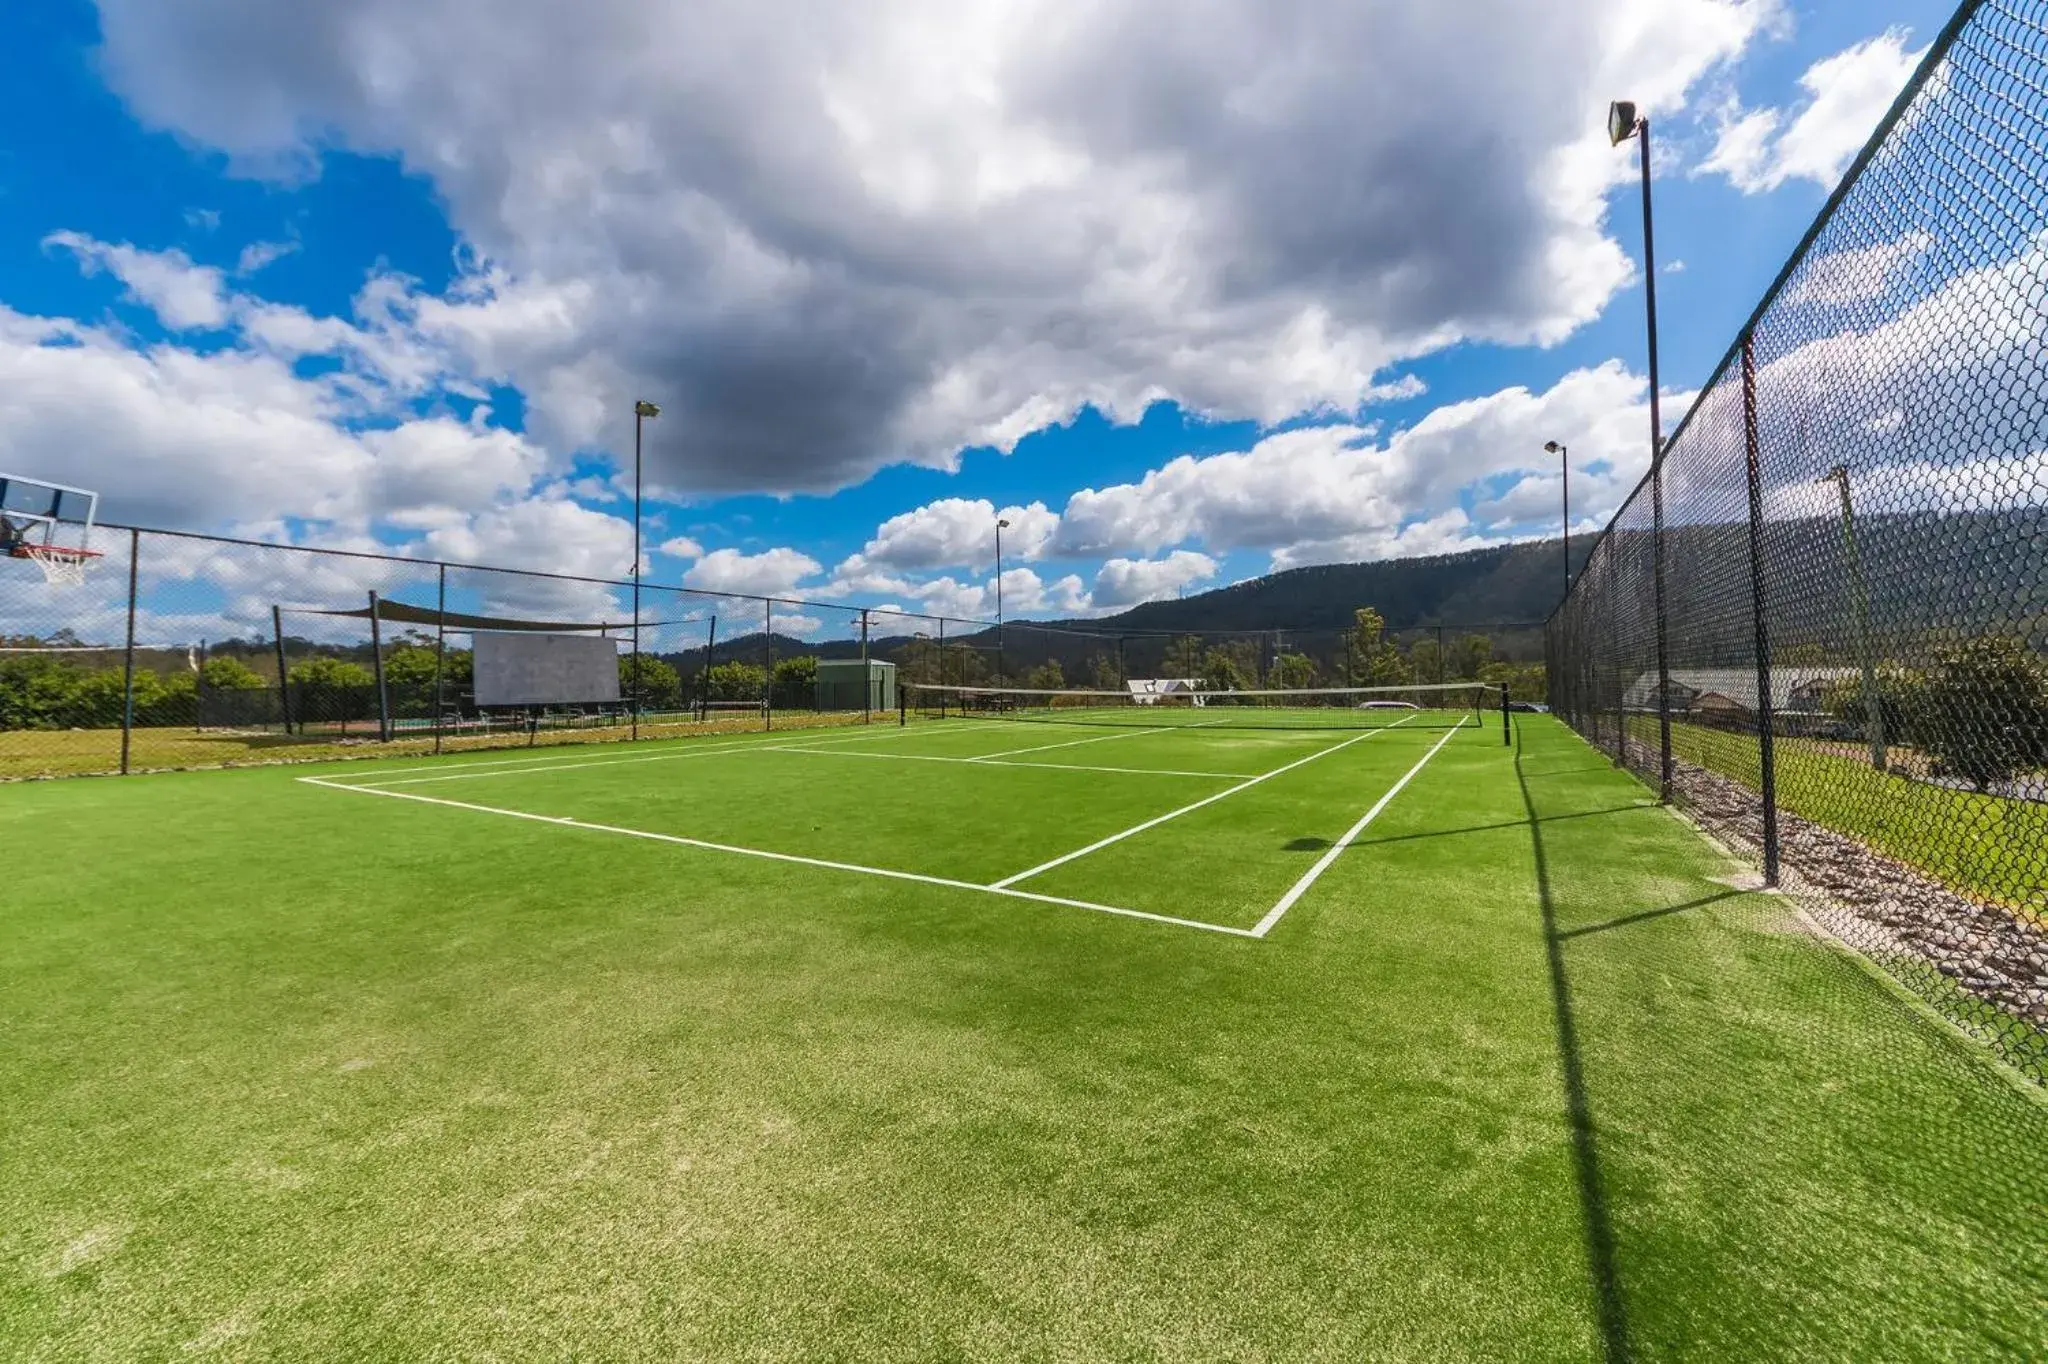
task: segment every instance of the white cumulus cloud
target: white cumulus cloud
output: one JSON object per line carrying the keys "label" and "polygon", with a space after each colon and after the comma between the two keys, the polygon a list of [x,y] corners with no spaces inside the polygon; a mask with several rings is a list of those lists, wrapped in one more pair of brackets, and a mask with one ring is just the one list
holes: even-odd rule
{"label": "white cumulus cloud", "polygon": [[1733,108],[1726,114],[1716,145],[1696,173],[1721,173],[1746,194],[1772,190],[1793,179],[1806,179],[1825,189],[1832,189],[1925,55],[1927,49],[1907,50],[1907,31],[1891,29],[1813,64],[1800,79],[1807,96],[1802,108],[1788,120],[1786,110]]}

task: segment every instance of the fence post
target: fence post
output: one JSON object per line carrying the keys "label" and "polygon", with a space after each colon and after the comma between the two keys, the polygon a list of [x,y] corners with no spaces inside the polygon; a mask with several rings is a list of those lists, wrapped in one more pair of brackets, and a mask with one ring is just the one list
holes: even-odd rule
{"label": "fence post", "polygon": [[764,731],[772,731],[773,691],[773,673],[772,598],[764,598],[764,633],[763,642],[764,676],[763,713]]}
{"label": "fence post", "polygon": [[443,683],[445,656],[446,575],[447,566],[445,562],[439,565],[437,591],[437,639],[434,708],[434,753],[442,753],[443,741],[442,731],[445,712]]}
{"label": "fence post", "polygon": [[640,596],[640,575],[636,549],[636,559],[633,604],[633,618],[631,649],[630,682],[628,702],[630,708],[629,742],[637,741],[641,691],[640,634],[641,601]]}
{"label": "fence post", "polygon": [[710,715],[709,704],[711,700],[709,674],[714,664],[717,626],[717,617],[714,612],[709,618],[704,668],[700,675],[698,717],[700,723],[708,722]]}
{"label": "fence post", "polygon": [[134,709],[134,670],[139,567],[139,530],[130,528],[130,555],[125,632],[123,711],[120,759],[120,772],[125,775],[130,771],[131,749]]}
{"label": "fence post", "polygon": [[276,603],[272,608],[274,639],[281,715],[285,734],[288,738],[293,732],[288,682],[286,653],[281,621],[281,609]]}
{"label": "fence post", "polygon": [[203,732],[203,716],[205,700],[204,670],[208,659],[208,642],[202,638],[199,645],[197,663],[194,673],[195,688],[194,692],[195,702],[194,733],[199,734]]}
{"label": "fence post", "polygon": [[1751,581],[1758,702],[1759,747],[1765,883],[1772,886],[1778,885],[1780,852],[1775,789],[1773,667],[1771,658],[1764,565],[1763,512],[1755,373],[1752,336],[1746,333],[1741,340],[1741,355],[1745,427]]}
{"label": "fence post", "polygon": [[861,608],[861,659],[863,666],[864,688],[864,724],[871,724],[875,689],[869,656],[869,608]]}
{"label": "fence post", "polygon": [[938,684],[940,688],[940,705],[939,718],[943,719],[946,715],[946,695],[944,689],[948,684],[947,661],[947,653],[945,641],[945,618],[941,616],[938,622]]}
{"label": "fence post", "polygon": [[373,651],[373,661],[378,711],[378,735],[380,742],[388,742],[391,737],[389,709],[381,647],[380,606],[378,593],[371,589],[368,594]]}

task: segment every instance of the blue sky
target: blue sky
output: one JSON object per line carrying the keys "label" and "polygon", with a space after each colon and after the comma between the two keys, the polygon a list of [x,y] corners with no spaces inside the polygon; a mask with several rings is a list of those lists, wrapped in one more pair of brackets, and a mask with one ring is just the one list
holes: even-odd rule
{"label": "blue sky", "polygon": [[1240,6],[1104,4],[1085,21],[1053,26],[1023,0],[969,6],[876,5],[858,29],[827,9],[800,25],[693,4],[593,3],[569,31],[554,6],[510,4],[485,36],[444,0],[368,0],[335,19],[242,0],[39,0],[0,17],[0,469],[99,487],[112,520],[609,575],[628,572],[631,399],[651,398],[649,570],[659,582],[988,615],[992,514],[1013,507],[1005,592],[1014,614],[1098,612],[1298,564],[1430,552],[1555,532],[1556,483],[1542,440],[1572,443],[1574,512],[1588,528],[1613,510],[1648,455],[1633,149],[1608,150],[1598,132],[1608,95],[1642,99],[1656,125],[1666,425],[1673,425],[1948,11],[1937,4],[1676,0],[1638,5],[1617,34],[1603,5],[1472,5],[1459,21],[1412,4],[1294,4],[1264,28]]}

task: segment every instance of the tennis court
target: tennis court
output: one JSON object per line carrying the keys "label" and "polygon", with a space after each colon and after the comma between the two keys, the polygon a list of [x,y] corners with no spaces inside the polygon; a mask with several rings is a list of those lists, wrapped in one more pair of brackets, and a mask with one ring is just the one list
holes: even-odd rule
{"label": "tennis court", "polygon": [[[942,723],[862,725],[855,733],[769,734],[620,755],[575,751],[541,757],[303,777],[305,783],[410,802],[423,819],[494,815],[556,825],[566,836],[629,837],[853,875],[972,891],[1015,901],[1152,919],[1194,929],[1264,938],[1339,856],[1454,741],[1480,762],[1504,760],[1503,730],[1488,708],[1469,701],[1455,708],[1067,708],[1054,717],[1021,709],[966,714]],[[1320,853],[1304,871],[1301,853]]]}
{"label": "tennis court", "polygon": [[1036,714],[1022,705],[839,729],[10,786],[0,802],[0,844],[14,850],[0,959],[0,1221],[0,1348],[9,1358],[1266,1359],[2023,1357],[2042,1348],[2040,1096],[1815,932],[1785,898],[1746,890],[1739,867],[1550,717],[1449,706]]}

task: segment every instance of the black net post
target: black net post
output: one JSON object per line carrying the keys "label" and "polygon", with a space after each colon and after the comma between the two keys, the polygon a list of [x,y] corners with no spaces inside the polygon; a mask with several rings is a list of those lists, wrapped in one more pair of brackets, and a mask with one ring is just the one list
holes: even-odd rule
{"label": "black net post", "polygon": [[378,718],[378,737],[381,742],[388,742],[391,737],[390,715],[381,645],[380,612],[379,595],[374,589],[368,592],[370,626]]}
{"label": "black net post", "polygon": [[863,607],[860,616],[860,654],[863,672],[863,691],[864,697],[863,724],[872,724],[875,695],[875,685],[869,651],[869,609]]}
{"label": "black net post", "polygon": [[434,696],[434,753],[441,754],[443,746],[443,727],[445,712],[444,685],[446,631],[445,627],[446,609],[447,565],[443,563],[438,567],[435,677]]}
{"label": "black net post", "polygon": [[772,730],[774,661],[773,646],[773,598],[764,599],[763,667],[762,717],[764,730]]}
{"label": "black net post", "polygon": [[1512,746],[1512,730],[1510,686],[1503,682],[1500,686],[1500,702],[1499,706],[1502,725],[1502,734],[1504,746]]}
{"label": "black net post", "polygon": [[193,728],[195,735],[203,731],[203,719],[206,706],[205,679],[205,671],[207,660],[208,642],[202,638],[198,647],[197,664],[194,670],[194,705]]}
{"label": "black net post", "polygon": [[134,715],[134,681],[139,572],[139,530],[131,529],[125,629],[123,701],[120,760],[120,772],[126,775],[130,770],[132,735]]}
{"label": "black net post", "polygon": [[293,728],[289,689],[286,649],[281,619],[281,609],[276,603],[271,606],[280,709],[284,733],[288,736],[292,734]]}
{"label": "black net post", "polygon": [[1756,677],[1763,863],[1766,885],[1777,886],[1781,869],[1776,795],[1774,681],[1765,580],[1764,519],[1753,338],[1745,334],[1741,346],[1749,531],[1750,570]]}

